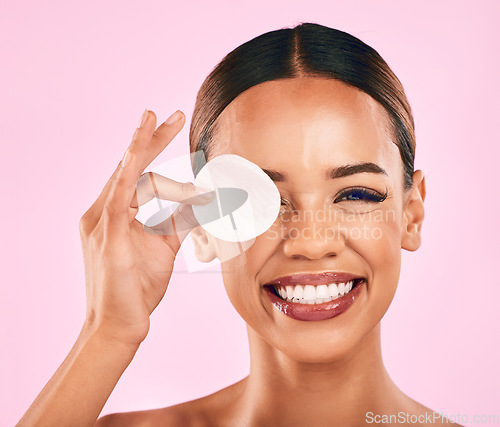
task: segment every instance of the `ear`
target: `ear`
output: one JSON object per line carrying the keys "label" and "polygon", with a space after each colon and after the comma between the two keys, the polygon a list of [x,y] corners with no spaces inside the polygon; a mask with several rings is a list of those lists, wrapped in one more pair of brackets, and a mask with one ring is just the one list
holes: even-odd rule
{"label": "ear", "polygon": [[248,241],[240,242],[229,242],[217,239],[208,233],[199,225],[191,230],[191,234],[195,248],[195,255],[200,262],[210,262],[216,258],[221,262],[225,262],[238,256],[251,247],[256,240],[255,238]]}
{"label": "ear", "polygon": [[195,254],[197,258],[200,262],[209,262],[215,259],[217,255],[213,243],[212,239],[210,239],[206,231],[199,225],[191,231],[191,236],[193,240],[195,249]]}
{"label": "ear", "polygon": [[402,227],[401,248],[410,251],[415,251],[421,246],[421,229],[424,216],[424,202],[426,193],[425,182],[425,178],[421,170],[416,170],[413,174],[413,186],[407,193],[403,208],[403,220]]}

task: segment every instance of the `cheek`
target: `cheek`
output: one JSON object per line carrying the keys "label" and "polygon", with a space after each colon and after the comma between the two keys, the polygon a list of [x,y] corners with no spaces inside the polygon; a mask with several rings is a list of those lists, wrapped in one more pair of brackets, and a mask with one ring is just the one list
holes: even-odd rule
{"label": "cheek", "polygon": [[[270,259],[280,243],[273,236],[270,230],[256,238],[251,245],[247,242],[247,248],[244,252],[221,263],[221,270],[224,284],[228,297],[238,313],[242,316],[244,320],[251,322],[250,318],[255,311],[256,304],[260,304],[261,296],[261,288],[258,276],[266,262]],[[218,247],[229,246],[223,242]]]}
{"label": "cheek", "polygon": [[244,274],[253,284],[256,280],[256,277],[264,265],[275,252],[280,243],[277,234],[271,229],[251,241],[243,242],[242,246],[238,248],[237,244],[224,242],[216,239],[218,248],[221,251],[217,254],[228,254],[233,256],[225,258],[225,261],[221,262],[221,267],[229,280],[232,276]]}
{"label": "cheek", "polygon": [[362,252],[365,259],[374,267],[381,267],[385,266],[390,267],[394,262],[395,256],[401,252],[401,243],[400,222],[393,219],[384,219],[379,220],[375,219],[359,222],[355,227],[350,229],[350,241],[360,243],[352,243]]}
{"label": "cheek", "polygon": [[362,258],[368,269],[370,275],[369,279],[370,285],[368,290],[373,309],[377,318],[381,318],[391,303],[398,285],[401,263],[401,226],[400,213],[396,211],[383,210],[378,217],[374,216],[370,220],[360,221],[356,224],[356,228],[363,232],[361,237],[357,239],[351,238],[349,245]]}
{"label": "cheek", "polygon": [[244,317],[243,309],[244,309],[245,294],[249,291],[251,279],[250,275],[247,271],[247,264],[246,259],[248,250],[245,252],[224,262],[221,262],[221,270],[224,286],[228,297],[232,305],[241,316]]}

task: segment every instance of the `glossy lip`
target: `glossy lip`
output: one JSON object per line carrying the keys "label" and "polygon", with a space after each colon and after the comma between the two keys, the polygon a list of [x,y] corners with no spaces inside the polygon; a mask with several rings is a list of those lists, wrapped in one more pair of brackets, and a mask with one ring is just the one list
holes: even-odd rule
{"label": "glossy lip", "polygon": [[293,286],[298,285],[320,285],[334,283],[343,283],[357,279],[361,279],[364,277],[346,272],[327,271],[313,274],[309,273],[300,273],[279,277],[265,284],[264,286],[269,285]]}
{"label": "glossy lip", "polygon": [[[270,300],[274,307],[284,314],[296,320],[307,321],[315,321],[326,320],[337,316],[345,312],[356,300],[366,287],[367,283],[365,278],[347,273],[340,273],[328,272],[328,274],[322,273],[319,278],[318,275],[304,274],[281,277],[279,281],[275,280],[271,283],[264,284],[264,292]],[[355,281],[352,289],[349,293],[329,302],[318,304],[304,304],[285,301],[275,293],[274,286],[275,284],[291,286],[301,284],[321,284],[334,283],[336,279],[338,283],[351,280]],[[335,276],[335,280],[331,279]]]}

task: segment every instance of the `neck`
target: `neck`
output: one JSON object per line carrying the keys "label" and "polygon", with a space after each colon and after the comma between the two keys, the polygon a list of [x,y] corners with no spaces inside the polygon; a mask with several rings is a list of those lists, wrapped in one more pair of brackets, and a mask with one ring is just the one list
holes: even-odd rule
{"label": "neck", "polygon": [[265,420],[269,424],[270,420],[275,420],[269,425],[364,425],[367,412],[382,414],[395,409],[395,402],[404,396],[394,384],[387,373],[382,361],[379,323],[360,343],[352,352],[341,359],[325,363],[306,363],[294,360],[282,352],[266,343],[254,330],[248,327],[251,363],[250,374],[246,380],[240,402],[242,411],[258,425],[260,420]]}

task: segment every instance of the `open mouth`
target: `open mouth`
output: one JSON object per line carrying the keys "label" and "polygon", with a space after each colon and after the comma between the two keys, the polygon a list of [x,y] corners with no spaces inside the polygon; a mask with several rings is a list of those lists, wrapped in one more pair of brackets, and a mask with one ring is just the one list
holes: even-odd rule
{"label": "open mouth", "polygon": [[263,285],[264,295],[275,308],[283,314],[294,319],[304,321],[313,321],[326,320],[341,315],[358,300],[365,301],[368,283],[366,278],[350,272],[334,271],[325,271],[321,272],[300,272],[275,278]]}
{"label": "open mouth", "polygon": [[263,285],[280,299],[289,303],[316,305],[331,302],[348,294],[354,290],[360,283],[366,280],[363,278],[357,278],[344,282],[333,282],[328,284],[308,285],[302,285],[298,284],[288,285],[275,284]]}

